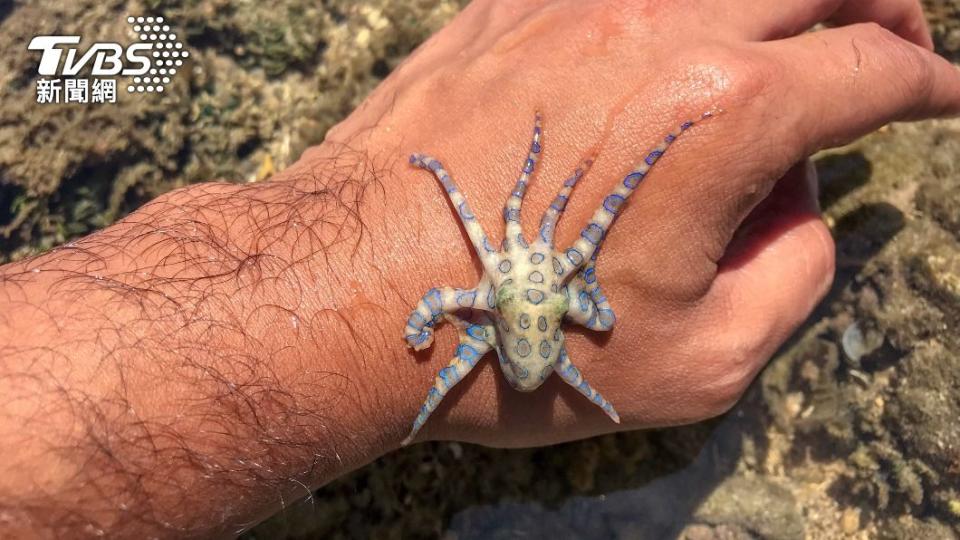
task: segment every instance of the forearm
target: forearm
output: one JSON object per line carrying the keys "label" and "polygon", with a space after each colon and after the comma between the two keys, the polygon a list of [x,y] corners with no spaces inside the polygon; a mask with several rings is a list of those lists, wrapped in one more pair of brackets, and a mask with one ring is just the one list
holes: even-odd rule
{"label": "forearm", "polygon": [[[717,415],[731,406],[766,360],[826,292],[833,270],[833,245],[815,210],[812,171],[797,166],[814,150],[849,140],[891,120],[960,111],[955,68],[873,24],[788,36],[784,28],[804,29],[830,18],[837,3],[790,2],[749,13],[704,3],[681,19],[642,3],[473,2],[444,30],[399,67],[352,116],[274,182],[239,186],[206,184],[165,196],[104,231],[42,256],[0,269],[0,529],[0,535],[181,536],[236,532],[287,500],[396,446],[408,430],[434,374],[453,352],[453,333],[439,331],[430,361],[408,354],[401,337],[407,314],[425,288],[441,285],[470,287],[480,275],[454,213],[434,179],[405,165],[409,152],[428,152],[443,160],[495,244],[507,188],[519,172],[534,109],[544,114],[544,151],[524,206],[523,229],[530,232],[561,181],[586,157],[598,158],[569,205],[555,241],[568,246],[608,191],[668,129],[719,105],[725,115],[686,133],[620,215],[604,245],[597,272],[620,321],[608,339],[566,333],[566,351],[619,411],[623,429],[675,424]],[[545,444],[614,430],[601,411],[554,378],[532,395],[510,391],[494,362],[480,362],[448,396],[421,434],[503,445]],[[916,5],[903,1],[840,17],[834,23],[873,20],[885,26],[911,11],[923,30]],[[756,204],[771,193],[787,201],[765,217]],[[743,224],[751,233],[729,242]]]}
{"label": "forearm", "polygon": [[370,212],[387,204],[368,163],[314,159],[307,174],[295,169],[276,182],[239,186],[212,183],[188,188],[157,199],[114,226],[35,258],[5,267],[0,292],[0,359],[0,444],[5,449],[0,478],[0,506],[9,519],[3,525],[70,536],[102,529],[112,535],[234,533],[279,505],[397,445],[409,416],[393,401],[402,393],[396,364],[408,364],[398,330],[407,302],[415,296],[402,281],[409,275],[374,254],[379,234],[368,231],[387,212]]}
{"label": "forearm", "polygon": [[[401,338],[405,319],[421,294],[430,287],[448,284],[469,287],[480,274],[440,185],[429,175],[407,165],[401,141],[381,131],[358,148],[328,143],[310,150],[304,158],[270,182],[244,185],[201,184],[162,196],[111,227],[40,256],[2,268],[0,342],[5,344],[0,367],[0,445],[14,450],[0,467],[0,500],[15,524],[69,534],[85,530],[141,534],[235,532],[291,499],[400,445],[436,370],[454,349],[454,333],[440,331],[432,356],[410,354]],[[543,407],[516,406],[521,397],[504,391],[494,363],[484,363],[457,407],[436,416],[425,435],[479,440],[507,424],[523,424],[545,430],[563,427],[566,439],[591,428],[574,420],[589,404],[540,396]],[[494,171],[481,152],[458,153],[440,149],[456,172],[479,217],[499,241],[497,218],[504,194],[486,187],[492,175],[514,175],[513,166]],[[609,184],[599,180],[580,189],[581,200],[567,211],[575,226],[561,228],[558,237],[568,243]],[[621,244],[612,243],[609,291],[627,288]],[[599,348],[579,335],[569,337],[570,351],[586,362]],[[545,185],[528,194],[528,206],[545,208],[554,186]],[[573,165],[582,157],[562,139],[553,150]],[[502,145],[522,149],[525,133],[518,131]],[[564,161],[546,172],[546,182],[562,179]],[[489,140],[485,133],[471,133],[462,140]],[[506,419],[501,413],[512,406],[517,413]],[[525,217],[529,230],[536,216]]]}

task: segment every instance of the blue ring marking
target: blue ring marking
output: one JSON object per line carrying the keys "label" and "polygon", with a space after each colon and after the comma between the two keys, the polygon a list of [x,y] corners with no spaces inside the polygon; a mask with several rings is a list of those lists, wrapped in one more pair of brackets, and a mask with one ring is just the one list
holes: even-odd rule
{"label": "blue ring marking", "polygon": [[451,366],[447,366],[439,371],[438,374],[439,377],[446,385],[449,388],[456,384],[460,379],[459,374],[455,367]]}
{"label": "blue ring marking", "polygon": [[659,150],[654,150],[644,160],[647,165],[651,166],[663,155],[663,151]]}
{"label": "blue ring marking", "polygon": [[542,291],[535,289],[528,289],[527,294],[527,298],[529,302],[535,305],[540,304],[544,299],[544,294]]}
{"label": "blue ring marking", "polygon": [[529,247],[523,236],[522,232],[518,234],[516,240],[517,244],[522,247],[525,248]]}
{"label": "blue ring marking", "polygon": [[545,256],[541,253],[533,253],[530,257],[530,262],[534,264],[538,264],[542,263],[545,258]]}
{"label": "blue ring marking", "polygon": [[584,281],[588,284],[592,284],[596,281],[596,277],[595,268],[592,266],[584,269],[583,274]]}
{"label": "blue ring marking", "polygon": [[562,195],[558,195],[551,203],[550,208],[551,208],[559,212],[564,210],[565,206],[568,201],[568,197]]}
{"label": "blue ring marking", "polygon": [[465,200],[460,205],[458,209],[460,215],[463,219],[468,220],[472,220],[476,218],[471,212]]}
{"label": "blue ring marking", "polygon": [[599,315],[599,320],[600,324],[607,328],[611,328],[615,322],[616,318],[614,312],[610,309],[598,309]]}
{"label": "blue ring marking", "polygon": [[440,180],[446,192],[449,194],[455,193],[457,190],[456,186],[454,185],[450,176],[445,173],[443,173],[440,178]]}
{"label": "blue ring marking", "polygon": [[409,163],[413,164],[417,164],[420,158],[418,154],[411,154],[409,157]]}
{"label": "blue ring marking", "polygon": [[575,266],[580,265],[583,261],[583,256],[579,251],[574,248],[569,248],[566,252],[567,259]]}
{"label": "blue ring marking", "polygon": [[646,173],[638,171],[629,174],[625,177],[623,181],[623,185],[629,189],[635,189],[643,179]]}
{"label": "blue ring marking", "polygon": [[498,268],[500,272],[505,273],[509,272],[512,267],[512,262],[508,259],[504,259],[498,264]]}
{"label": "blue ring marking", "polygon": [[591,314],[585,326],[589,328],[594,328],[597,320],[597,313],[595,309]]}
{"label": "blue ring marking", "polygon": [[548,341],[544,340],[540,343],[539,351],[541,356],[545,359],[549,357],[552,348]]}
{"label": "blue ring marking", "polygon": [[442,168],[442,166],[440,162],[435,160],[433,160],[428,164],[428,168],[432,171],[435,172],[440,169]]}
{"label": "blue ring marking", "polygon": [[491,286],[488,292],[487,299],[487,301],[488,307],[493,308],[495,307],[495,291],[493,287]]}
{"label": "blue ring marking", "polygon": [[530,282],[537,283],[544,283],[544,277],[542,273],[538,271],[534,271],[529,274],[528,278]]}
{"label": "blue ring marking", "polygon": [[[433,316],[440,315],[442,308],[442,299],[440,290],[432,287],[424,296],[424,301]],[[435,306],[431,304],[431,300],[435,302]]]}
{"label": "blue ring marking", "polygon": [[424,343],[428,337],[428,335],[425,331],[418,334],[414,334],[406,335],[405,338],[410,344],[414,345],[418,345]]}
{"label": "blue ring marking", "polygon": [[534,140],[531,146],[531,151],[534,153],[539,153],[541,150],[541,146],[539,142]]}
{"label": "blue ring marking", "polygon": [[[581,236],[593,245],[598,246],[604,238],[604,230],[598,223],[590,222],[581,232]],[[580,259],[582,262],[582,255]]]}
{"label": "blue ring marking", "polygon": [[517,343],[515,351],[519,356],[523,357],[527,357],[531,353],[532,349],[530,344],[528,340],[522,337]]}
{"label": "blue ring marking", "polygon": [[553,369],[553,364],[547,364],[542,370],[540,376],[539,375],[540,380],[544,380],[549,376]]}
{"label": "blue ring marking", "polygon": [[501,282],[500,287],[502,288],[507,286],[513,283],[514,280],[511,278],[509,278]]}
{"label": "blue ring marking", "polygon": [[567,379],[572,381],[576,379],[579,375],[577,368],[571,363],[567,363],[562,372],[563,376]]}
{"label": "blue ring marking", "polygon": [[552,230],[553,225],[550,221],[544,220],[541,225],[540,232],[540,236],[542,240],[546,243],[550,242],[547,235],[551,233],[551,228]]}
{"label": "blue ring marking", "polygon": [[563,271],[563,267],[562,264],[558,258],[554,257],[553,259],[553,263],[554,271],[557,275],[562,275]]}
{"label": "blue ring marking", "polygon": [[664,141],[666,144],[670,144],[676,140],[677,136],[671,133],[665,137]]}
{"label": "blue ring marking", "polygon": [[601,288],[597,285],[590,293],[595,303],[599,304],[605,302],[607,298],[603,294]]}
{"label": "blue ring marking", "polygon": [[554,342],[559,342],[562,336],[562,333],[560,328],[559,327],[555,330],[554,334],[553,339]]}
{"label": "blue ring marking", "polygon": [[538,328],[541,332],[545,332],[547,329],[548,324],[545,317],[541,315],[538,319]]}
{"label": "blue ring marking", "polygon": [[511,193],[514,197],[523,198],[527,186],[527,182],[521,179],[516,182],[514,190]]}
{"label": "blue ring marking", "polygon": [[680,126],[680,130],[683,131],[687,129],[688,129],[694,125],[694,122],[691,121],[687,121]]}
{"label": "blue ring marking", "polygon": [[469,363],[471,367],[475,365],[480,353],[470,345],[461,343],[457,348],[456,352],[456,356]]}
{"label": "blue ring marking", "polygon": [[520,328],[525,329],[529,328],[530,324],[530,316],[526,313],[522,313],[519,318],[519,324]]}
{"label": "blue ring marking", "polygon": [[529,158],[528,158],[525,163],[523,170],[523,172],[528,174],[533,172],[534,167],[535,163],[533,159]]}
{"label": "blue ring marking", "polygon": [[618,213],[622,206],[625,200],[623,196],[616,194],[611,194],[606,197],[603,203],[605,209],[612,214]]}
{"label": "blue ring marking", "polygon": [[585,291],[580,291],[578,295],[578,299],[579,307],[581,311],[586,312],[589,307],[588,299],[588,295]]}
{"label": "blue ring marking", "polygon": [[496,249],[490,244],[489,240],[485,235],[483,238],[483,246],[484,250],[490,253],[495,253]]}
{"label": "blue ring marking", "polygon": [[525,368],[515,365],[513,370],[518,379],[524,380],[529,377],[529,371]]}
{"label": "blue ring marking", "polygon": [[503,217],[504,221],[512,221],[519,222],[520,218],[520,213],[519,209],[515,208],[505,207],[503,211]]}
{"label": "blue ring marking", "polygon": [[483,326],[475,324],[471,324],[465,329],[465,333],[471,338],[477,341],[485,342],[486,337],[486,330]]}
{"label": "blue ring marking", "polygon": [[473,307],[475,303],[477,294],[477,290],[469,290],[465,291],[458,291],[456,295],[456,303],[462,307]]}
{"label": "blue ring marking", "polygon": [[413,311],[408,319],[408,325],[413,328],[419,329],[428,322],[425,317],[417,311]]}

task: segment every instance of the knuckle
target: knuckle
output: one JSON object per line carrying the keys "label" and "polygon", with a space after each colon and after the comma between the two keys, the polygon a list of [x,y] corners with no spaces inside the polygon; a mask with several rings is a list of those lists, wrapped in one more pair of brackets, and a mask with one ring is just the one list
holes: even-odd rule
{"label": "knuckle", "polygon": [[862,39],[878,59],[882,59],[880,66],[885,72],[895,76],[903,86],[903,91],[916,95],[924,96],[931,90],[934,78],[933,70],[923,51],[900,37],[890,30],[874,22],[869,22],[857,25],[857,39]]}
{"label": "knuckle", "polygon": [[712,342],[715,343],[706,357],[712,359],[701,371],[702,388],[701,394],[705,411],[710,416],[716,416],[729,410],[740,398],[753,380],[762,362],[762,339],[757,339],[753,333],[748,334],[741,328],[720,333]]}
{"label": "knuckle", "polygon": [[693,100],[702,108],[712,106],[721,100],[730,106],[752,102],[756,98],[769,93],[771,87],[778,79],[778,64],[749,47],[712,44],[707,44],[691,48],[688,52],[678,55],[678,63],[675,68],[682,72],[681,77],[686,80]]}
{"label": "knuckle", "polygon": [[656,238],[645,239],[639,242],[645,246],[638,251],[644,253],[665,253],[663,245],[669,245],[670,253],[666,255],[671,261],[667,267],[661,264],[623,266],[609,271],[608,274],[614,282],[624,285],[624,290],[631,302],[649,302],[651,298],[677,305],[695,305],[703,300],[710,291],[716,272],[716,265],[703,254],[695,243],[677,246]]}
{"label": "knuckle", "polygon": [[863,38],[880,45],[899,42],[900,38],[895,34],[883,26],[876,22],[871,21],[853,25],[853,31],[858,34]]}

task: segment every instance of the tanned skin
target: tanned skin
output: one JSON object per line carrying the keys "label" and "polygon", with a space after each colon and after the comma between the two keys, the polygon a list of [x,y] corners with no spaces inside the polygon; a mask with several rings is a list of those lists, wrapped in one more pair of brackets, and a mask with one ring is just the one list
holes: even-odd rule
{"label": "tanned skin", "polygon": [[[543,445],[612,431],[692,422],[725,412],[827,289],[833,273],[833,244],[816,206],[816,177],[806,158],[818,149],[845,143],[890,121],[952,115],[960,112],[960,73],[933,53],[919,5],[913,0],[549,1],[476,1],[400,66],[359,109],[285,172],[260,185],[200,184],[166,194],[102,231],[0,270],[0,537],[213,537],[234,535],[314,488],[399,446],[437,369],[450,359],[444,354],[411,354],[398,336],[419,294],[436,283],[470,287],[481,273],[438,183],[407,165],[408,154],[428,150],[452,170],[484,228],[492,232],[526,146],[532,112],[545,117],[544,158],[527,194],[523,228],[529,231],[565,177],[583,157],[597,157],[557,233],[557,244],[568,245],[611,187],[668,127],[718,106],[724,113],[678,140],[623,211],[597,262],[607,296],[618,311],[619,326],[601,340],[570,331],[565,344],[587,378],[618,406],[620,427],[556,377],[531,394],[512,391],[486,358],[447,397],[417,439],[451,439],[498,446]],[[434,351],[453,350],[455,331],[440,329]],[[803,31],[826,19],[835,27],[810,34]]]}

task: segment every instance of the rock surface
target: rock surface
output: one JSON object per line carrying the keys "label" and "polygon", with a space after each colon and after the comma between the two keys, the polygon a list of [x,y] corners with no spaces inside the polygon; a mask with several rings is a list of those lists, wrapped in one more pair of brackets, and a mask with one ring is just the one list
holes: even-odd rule
{"label": "rock surface", "polygon": [[[950,538],[960,533],[960,217],[960,120],[889,126],[848,147],[819,155],[823,207],[838,243],[838,278],[828,298],[758,379],[739,405],[722,419],[682,428],[613,435],[549,448],[506,451],[443,443],[421,445],[390,455],[319,490],[310,502],[295,505],[246,534],[252,538],[361,537],[392,538],[447,535],[452,538],[511,538],[524,533],[535,536],[716,539],[777,538]],[[291,0],[280,4],[216,0],[72,1],[0,2],[0,43],[11,44],[0,57],[0,141],[0,251],[7,260],[42,250],[106,224],[164,190],[207,179],[259,180],[284,167],[355,106],[411,49],[454,16],[465,0]],[[82,32],[85,39],[126,40],[120,14],[146,12],[163,15],[181,31],[195,58],[164,94],[124,101],[114,107],[36,107],[34,84],[37,57],[24,46],[34,34]],[[940,53],[960,61],[960,1],[929,0],[924,3]]]}

